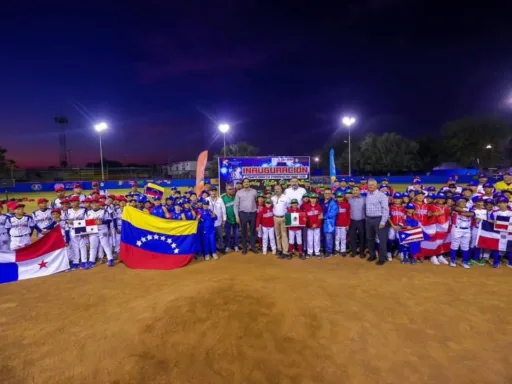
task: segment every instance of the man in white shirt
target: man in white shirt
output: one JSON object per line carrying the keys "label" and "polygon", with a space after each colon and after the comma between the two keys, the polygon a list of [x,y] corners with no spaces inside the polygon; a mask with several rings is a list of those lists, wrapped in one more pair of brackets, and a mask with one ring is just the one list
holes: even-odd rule
{"label": "man in white shirt", "polygon": [[290,200],[287,196],[283,194],[282,187],[281,185],[275,185],[274,190],[275,194],[271,199],[273,204],[274,222],[274,227],[276,236],[278,253],[281,258],[285,257],[289,258],[288,249],[289,246],[288,241],[288,235],[284,217],[290,204]]}
{"label": "man in white shirt", "polygon": [[284,193],[289,200],[290,201],[294,199],[295,199],[299,202],[299,206],[301,206],[302,202],[302,198],[307,192],[305,189],[299,186],[297,178],[292,178],[290,181],[290,187],[287,188]]}
{"label": "man in white shirt", "polygon": [[224,253],[223,229],[226,219],[226,210],[225,205],[222,199],[218,196],[218,192],[216,187],[212,187],[210,191],[211,195],[207,199],[209,202],[210,210],[216,213],[216,220],[214,224],[217,240],[218,248],[219,252]]}

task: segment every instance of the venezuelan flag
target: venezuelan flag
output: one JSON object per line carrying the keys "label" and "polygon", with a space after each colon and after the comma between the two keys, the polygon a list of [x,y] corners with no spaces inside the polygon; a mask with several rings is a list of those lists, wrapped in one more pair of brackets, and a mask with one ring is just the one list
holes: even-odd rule
{"label": "venezuelan flag", "polygon": [[123,211],[121,232],[120,259],[127,267],[137,269],[149,269],[168,270],[182,267],[188,264],[193,258],[196,246],[197,221],[166,220],[146,214],[132,207],[126,206]]}
{"label": "venezuelan flag", "polygon": [[165,189],[162,187],[158,185],[150,183],[148,183],[145,187],[145,189],[144,194],[149,197],[158,197],[162,198],[164,194]]}

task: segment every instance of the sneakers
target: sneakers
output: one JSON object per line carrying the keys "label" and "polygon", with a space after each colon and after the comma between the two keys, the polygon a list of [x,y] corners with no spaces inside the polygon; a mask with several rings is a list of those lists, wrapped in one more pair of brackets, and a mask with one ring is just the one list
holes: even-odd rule
{"label": "sneakers", "polygon": [[454,262],[450,261],[449,266],[452,267],[457,267],[457,264]]}
{"label": "sneakers", "polygon": [[437,257],[437,259],[440,264],[444,264],[447,265],[449,264],[445,257],[441,255]]}
{"label": "sneakers", "polygon": [[407,264],[408,263],[408,259],[403,257],[402,258],[401,264],[402,263],[403,264]]}
{"label": "sneakers", "polygon": [[507,265],[508,268],[512,268],[512,263],[509,262]]}
{"label": "sneakers", "polygon": [[392,261],[392,257],[391,253],[388,253],[387,257],[387,261],[391,262]]}
{"label": "sneakers", "polygon": [[89,263],[85,262],[83,262],[80,264],[80,268],[83,269],[87,269],[87,264]]}
{"label": "sneakers", "polygon": [[341,254],[342,255],[340,256],[345,258],[347,255],[347,253],[346,252],[342,252]]}
{"label": "sneakers", "polygon": [[95,267],[96,263],[91,261],[90,261],[86,263],[88,264],[87,265],[85,269],[90,269],[94,267]]}
{"label": "sneakers", "polygon": [[267,251],[265,249],[262,253],[263,255],[267,255]]}
{"label": "sneakers", "polygon": [[332,254],[328,254],[324,257],[327,259],[331,258],[333,255]]}
{"label": "sneakers", "polygon": [[485,265],[484,261],[483,261],[479,259],[480,260],[472,260],[470,261],[470,265],[476,264],[477,265],[481,266]]}
{"label": "sneakers", "polygon": [[225,253],[231,252],[231,250],[228,246],[225,250]]}
{"label": "sneakers", "polygon": [[276,255],[276,250],[273,250],[272,253],[274,255]]}
{"label": "sneakers", "polygon": [[493,263],[492,268],[498,269],[500,266],[499,262],[497,263]]}
{"label": "sneakers", "polygon": [[108,260],[107,264],[109,268],[110,267],[114,267],[114,260],[112,259],[113,260]]}
{"label": "sneakers", "polygon": [[315,255],[318,260],[320,260],[322,258],[320,254],[316,254],[318,255]]}
{"label": "sneakers", "polygon": [[214,260],[218,260],[219,258],[217,254],[215,253],[214,252],[212,256]]}
{"label": "sneakers", "polygon": [[466,269],[470,269],[472,267],[467,263],[462,263],[462,267]]}
{"label": "sneakers", "polygon": [[410,260],[410,264],[413,265],[417,264],[417,262],[415,258],[411,258]]}
{"label": "sneakers", "polygon": [[77,263],[73,263],[70,268],[72,270],[78,270],[79,268],[79,264]]}
{"label": "sneakers", "polygon": [[239,252],[239,247],[235,247],[234,250],[235,252]]}
{"label": "sneakers", "polygon": [[440,264],[437,257],[436,256],[432,256],[430,259],[430,262],[435,265],[440,265]]}
{"label": "sneakers", "polygon": [[205,261],[209,261],[210,259],[210,255],[208,254],[209,255],[205,255]]}

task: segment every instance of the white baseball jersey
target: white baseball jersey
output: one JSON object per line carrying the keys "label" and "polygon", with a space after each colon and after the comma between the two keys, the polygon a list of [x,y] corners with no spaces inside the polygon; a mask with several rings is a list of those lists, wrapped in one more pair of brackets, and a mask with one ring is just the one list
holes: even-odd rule
{"label": "white baseball jersey", "polygon": [[109,215],[105,210],[100,208],[97,211],[93,210],[88,210],[86,213],[86,219],[90,219],[101,220],[99,221],[103,223],[98,225],[98,229],[99,231],[103,230],[104,231],[108,230],[108,225],[111,219]]}
{"label": "white baseball jersey", "polygon": [[65,199],[66,198],[62,198],[62,199],[57,197],[52,201],[50,205],[52,209],[61,209],[61,201]]}
{"label": "white baseball jersey", "polygon": [[6,228],[6,222],[10,216],[6,214],[1,214],[0,217],[0,234],[4,234],[8,232],[8,231]]}
{"label": "white baseball jersey", "polygon": [[85,219],[87,210],[84,208],[79,208],[76,210],[75,210],[72,208],[66,211],[66,216],[65,220],[73,220],[71,221],[78,220],[83,220]]}
{"label": "white baseball jersey", "polygon": [[24,214],[21,218],[14,216],[9,217],[6,222],[5,226],[9,231],[9,235],[12,237],[19,237],[29,235],[31,235],[35,227],[35,223],[32,217]]}
{"label": "white baseball jersey", "polygon": [[120,230],[122,225],[122,222],[123,208],[116,206],[114,212],[113,220],[115,220],[116,221],[117,229]]}
{"label": "white baseball jersey", "polygon": [[[472,217],[469,217],[463,216],[457,212],[454,211],[452,215],[452,225],[459,229],[469,229],[471,225]],[[468,211],[466,207],[463,211]]]}
{"label": "white baseball jersey", "polygon": [[505,211],[497,210],[499,211],[494,211],[490,216],[490,220],[497,220],[495,219],[499,216],[508,217],[512,217],[512,211],[509,210]]}
{"label": "white baseball jersey", "polygon": [[43,210],[39,209],[35,211],[32,213],[32,217],[37,226],[43,230],[50,226],[53,220],[51,214],[51,210],[47,208],[47,209]]}
{"label": "white baseball jersey", "polygon": [[486,209],[478,209],[474,208],[470,210],[475,214],[474,218],[475,219],[473,222],[475,227],[478,227],[479,222],[488,219],[488,213]]}

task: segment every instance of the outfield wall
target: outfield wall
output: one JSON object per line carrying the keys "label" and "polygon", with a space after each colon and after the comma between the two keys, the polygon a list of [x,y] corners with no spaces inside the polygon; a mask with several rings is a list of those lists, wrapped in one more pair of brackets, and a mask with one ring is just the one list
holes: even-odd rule
{"label": "outfield wall", "polygon": [[[72,191],[74,183],[81,183],[85,190],[92,190],[92,181],[69,181],[67,182],[48,182],[44,183],[30,182],[24,182],[16,183],[15,188],[6,189],[5,192],[16,193],[41,192],[53,192],[56,186],[64,186],[66,190]],[[166,180],[144,179],[136,181],[141,189],[149,182],[157,184],[167,188],[174,187],[186,187],[195,186],[195,179],[186,179]],[[100,190],[129,189],[131,181],[116,180],[110,181],[100,182]],[[421,176],[424,185],[433,185],[446,184],[447,178],[443,176]],[[409,176],[392,176],[387,178],[391,185],[398,184],[411,184],[412,178]],[[463,185],[476,180],[476,176],[459,176],[457,183]],[[329,177],[312,177],[312,183],[329,183]],[[218,184],[218,179],[205,179],[213,184]],[[376,176],[375,178],[379,181],[385,176]],[[360,177],[354,177],[356,183],[359,183]],[[496,182],[498,179],[490,179],[491,182]]]}

